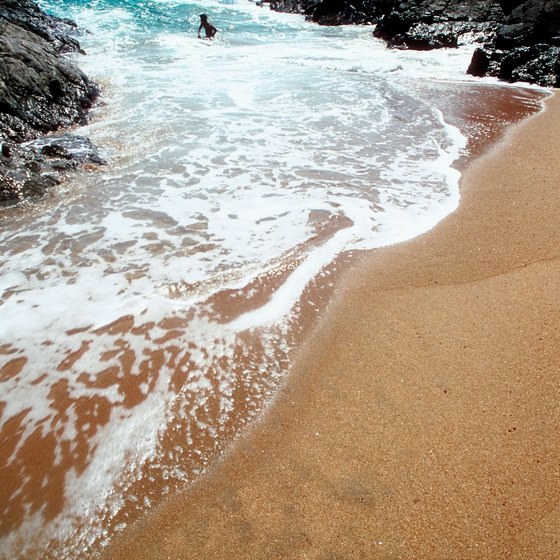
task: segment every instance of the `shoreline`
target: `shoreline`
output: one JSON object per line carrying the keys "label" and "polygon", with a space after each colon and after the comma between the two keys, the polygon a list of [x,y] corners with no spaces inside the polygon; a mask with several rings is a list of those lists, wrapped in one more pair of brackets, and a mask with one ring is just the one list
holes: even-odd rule
{"label": "shoreline", "polygon": [[560,204],[554,204],[559,138],[553,124],[560,122],[560,99],[557,92],[537,115],[509,128],[500,142],[468,166],[462,177],[460,208],[431,231],[408,242],[374,251],[363,266],[350,273],[329,312],[302,350],[294,371],[266,418],[238,442],[228,456],[186,494],[173,497],[114,541],[103,557],[112,558],[427,558],[557,558],[560,553],[560,484],[558,480],[558,361],[555,350],[559,344],[557,290]]}

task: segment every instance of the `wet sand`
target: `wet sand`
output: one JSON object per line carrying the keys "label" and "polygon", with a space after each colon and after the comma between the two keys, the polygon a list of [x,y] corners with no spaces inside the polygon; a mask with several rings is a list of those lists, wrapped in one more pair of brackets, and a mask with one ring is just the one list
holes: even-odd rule
{"label": "wet sand", "polygon": [[287,384],[264,421],[238,442],[227,458],[186,494],[175,496],[123,534],[107,551],[107,559],[304,559],[496,559],[539,560],[560,558],[560,133],[560,95],[546,102],[546,111],[510,129],[502,143],[468,167],[463,177],[461,208],[432,231],[407,243],[376,251],[350,275],[325,318],[308,341]]}

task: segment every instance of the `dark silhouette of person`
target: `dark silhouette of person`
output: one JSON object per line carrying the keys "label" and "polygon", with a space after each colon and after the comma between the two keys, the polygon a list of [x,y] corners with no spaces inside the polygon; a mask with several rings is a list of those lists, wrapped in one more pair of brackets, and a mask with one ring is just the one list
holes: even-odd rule
{"label": "dark silhouette of person", "polygon": [[201,38],[201,30],[204,28],[207,39],[212,39],[218,31],[215,27],[208,22],[208,16],[205,14],[200,14],[200,18],[201,22],[198,31],[198,38]]}

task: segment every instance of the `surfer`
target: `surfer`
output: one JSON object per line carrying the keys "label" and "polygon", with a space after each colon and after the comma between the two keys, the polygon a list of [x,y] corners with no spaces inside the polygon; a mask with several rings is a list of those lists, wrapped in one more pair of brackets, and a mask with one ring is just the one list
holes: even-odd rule
{"label": "surfer", "polygon": [[205,14],[200,14],[200,19],[201,23],[198,29],[198,38],[201,39],[201,31],[204,27],[206,37],[211,40],[218,31],[215,27],[208,22],[208,16]]}

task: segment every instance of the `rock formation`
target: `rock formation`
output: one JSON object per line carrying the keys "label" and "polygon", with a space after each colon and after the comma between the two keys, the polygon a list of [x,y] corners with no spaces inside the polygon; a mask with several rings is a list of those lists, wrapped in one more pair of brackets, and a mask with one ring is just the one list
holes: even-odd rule
{"label": "rock formation", "polygon": [[44,14],[31,0],[0,0],[0,143],[2,147],[0,157],[0,203],[44,194],[46,189],[59,182],[58,174],[86,161],[101,163],[93,145],[78,137],[73,148],[70,136],[44,138],[45,135],[77,123],[85,123],[87,114],[99,94],[98,88],[80,70],[64,57],[65,52],[82,52],[76,36],[78,30],[74,22]]}
{"label": "rock formation", "polygon": [[469,72],[475,75],[489,74],[508,81],[525,81],[532,82],[545,86],[560,87],[560,0],[528,0],[524,2],[515,1],[503,2],[506,13],[493,38],[474,53]]}
{"label": "rock formation", "polygon": [[414,0],[403,2],[396,0],[280,0],[271,2],[271,8],[276,10],[303,13],[311,20],[324,25],[376,23],[374,35],[385,40],[390,47],[422,50],[446,47],[454,47],[463,42],[474,42],[480,45],[475,52],[468,72],[477,76],[492,75],[508,81],[525,81],[547,86],[560,87],[560,0],[480,0],[476,2],[468,2],[457,0]]}

